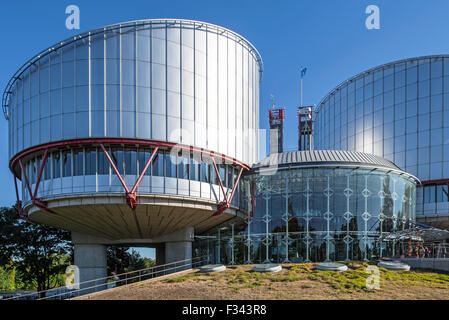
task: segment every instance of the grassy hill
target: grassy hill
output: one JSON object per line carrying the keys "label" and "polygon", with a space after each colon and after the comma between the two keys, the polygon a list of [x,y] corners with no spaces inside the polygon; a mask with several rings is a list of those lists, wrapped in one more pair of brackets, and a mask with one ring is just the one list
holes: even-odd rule
{"label": "grassy hill", "polygon": [[282,271],[276,274],[251,272],[254,265],[228,266],[226,271],[218,273],[200,273],[196,270],[166,277],[162,279],[155,279],[113,289],[109,291],[79,298],[87,299],[153,299],[157,300],[188,299],[218,299],[223,300],[246,299],[383,299],[391,300],[402,299],[449,299],[449,273],[440,273],[423,270],[401,271],[390,271],[380,267],[380,289],[367,289],[366,280],[370,275],[366,270],[368,263],[350,262],[348,271],[342,273],[316,270],[314,263],[294,264],[285,264]]}

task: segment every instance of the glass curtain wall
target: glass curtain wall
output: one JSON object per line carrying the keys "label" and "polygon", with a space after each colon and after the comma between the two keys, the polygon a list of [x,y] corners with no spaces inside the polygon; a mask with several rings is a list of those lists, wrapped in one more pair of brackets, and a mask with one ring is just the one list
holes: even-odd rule
{"label": "glass curtain wall", "polygon": [[[118,192],[123,192],[122,186],[111,166],[106,156],[100,147],[68,148],[49,152],[42,176],[38,196],[44,195],[91,191]],[[144,175],[141,186],[138,190],[139,193],[164,193],[164,182],[161,189],[152,188],[150,179],[155,177],[172,178],[189,181],[193,183],[219,184],[214,168],[209,157],[197,153],[183,152],[176,154],[171,154],[170,150],[159,149]],[[118,171],[131,188],[143,170],[154,149],[150,147],[132,147],[106,146],[107,150]],[[228,163],[219,164],[221,159],[217,159],[220,175],[223,180],[225,190],[232,189],[240,168]],[[32,190],[34,191],[42,161],[42,155],[24,160],[24,169],[27,175]],[[25,183],[22,183],[22,193],[24,203],[31,200]],[[232,204],[238,207],[239,193],[237,188]],[[181,186],[177,186],[177,192],[181,193]],[[189,184],[183,187],[189,191]],[[154,185],[159,184],[155,181]],[[190,193],[194,194],[193,189]]]}
{"label": "glass curtain wall", "polygon": [[96,137],[116,137],[158,140],[197,146],[228,155],[249,164],[257,161],[258,149],[256,130],[259,126],[259,82],[262,71],[261,58],[253,47],[245,40],[236,34],[220,27],[201,22],[185,21],[150,20],[117,25],[95,30],[61,46],[57,44],[35,61],[19,75],[10,89],[9,112],[9,157],[29,147],[50,142],[70,139]]}
{"label": "glass curtain wall", "polygon": [[281,171],[273,175],[248,175],[244,177],[241,187],[241,207],[247,214],[247,222],[225,226],[220,230],[216,230],[195,242],[195,252],[205,251],[207,245],[213,261],[224,263],[299,262],[314,261],[372,260],[384,256],[400,255],[404,249],[382,239],[382,235],[392,231],[408,229],[410,221],[415,221],[415,182],[397,174],[377,171],[338,169],[298,169]]}
{"label": "glass curtain wall", "polygon": [[359,151],[377,155],[392,161],[402,169],[416,176],[423,181],[449,178],[449,105],[449,57],[439,56],[405,60],[379,67],[355,77],[340,86],[323,99],[318,108],[314,136],[315,149],[323,149]]}

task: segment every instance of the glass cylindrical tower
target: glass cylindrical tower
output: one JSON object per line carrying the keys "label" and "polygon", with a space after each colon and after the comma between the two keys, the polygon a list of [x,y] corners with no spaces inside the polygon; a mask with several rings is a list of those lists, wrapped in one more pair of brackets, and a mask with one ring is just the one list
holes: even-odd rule
{"label": "glass cylindrical tower", "polygon": [[422,182],[422,188],[417,189],[417,216],[420,221],[444,228],[449,228],[448,219],[449,211],[449,58],[446,54],[406,59],[379,66],[361,73],[343,82],[322,99],[318,106],[315,119],[314,142],[315,149],[338,149],[370,153],[391,160],[402,169],[418,177]]}
{"label": "glass cylindrical tower", "polygon": [[[223,224],[209,231],[208,235],[195,244],[196,252],[207,252],[214,257],[217,263],[240,263],[330,261],[373,260],[381,257],[402,255],[406,248],[401,244],[384,239],[392,232],[401,232],[413,227],[415,219],[415,189],[417,178],[401,170],[391,162],[382,158],[369,154],[354,152],[330,150],[321,151],[308,151],[288,152],[271,155],[252,167],[243,178],[241,198],[242,209],[247,215],[245,223]],[[220,247],[219,256],[216,247]],[[217,235],[220,230],[220,239]]]}
{"label": "glass cylindrical tower", "polygon": [[[256,49],[243,37],[227,29],[204,22],[166,19],[133,21],[91,30],[58,43],[39,53],[22,66],[9,82],[3,96],[2,106],[9,125],[9,157],[24,215],[35,221],[110,239],[134,238],[150,238],[174,231],[188,225],[200,232],[236,214],[238,196],[230,203],[230,193],[238,181],[239,173],[258,159],[258,144],[256,130],[259,126],[259,84],[262,73],[262,60]],[[217,208],[217,204],[227,200],[224,213],[208,219]]]}

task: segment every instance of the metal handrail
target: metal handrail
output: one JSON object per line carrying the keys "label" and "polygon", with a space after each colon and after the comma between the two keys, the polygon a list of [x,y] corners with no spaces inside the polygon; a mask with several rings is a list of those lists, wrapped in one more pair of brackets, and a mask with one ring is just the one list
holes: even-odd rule
{"label": "metal handrail", "polygon": [[[181,260],[161,265],[157,265],[152,267],[123,273],[111,276],[103,277],[99,278],[76,283],[79,286],[94,282],[94,285],[82,288],[75,289],[62,293],[41,297],[39,296],[43,293],[56,291],[68,288],[65,286],[44,290],[22,295],[12,297],[3,299],[1,300],[10,300],[21,299],[23,298],[37,296],[37,300],[54,299],[55,297],[72,296],[75,292],[78,297],[80,292],[94,289],[100,287],[106,287],[109,285],[114,284],[118,282],[128,284],[128,281],[133,279],[140,278],[140,279],[145,276],[151,275],[151,278],[160,277],[155,275],[163,272],[164,276],[168,271],[174,270],[176,272],[177,269],[188,266],[198,266],[207,261],[207,257],[198,257]],[[110,279],[116,279],[116,277],[122,277],[124,276],[127,278],[106,282]],[[139,274],[136,276],[128,277],[128,275],[135,274]],[[102,282],[101,284],[97,284],[98,280]],[[176,265],[180,263],[184,263],[181,265]]]}

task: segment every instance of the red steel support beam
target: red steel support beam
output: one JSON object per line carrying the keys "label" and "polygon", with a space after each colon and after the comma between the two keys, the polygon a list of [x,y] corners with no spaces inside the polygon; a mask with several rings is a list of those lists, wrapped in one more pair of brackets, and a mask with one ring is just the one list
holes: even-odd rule
{"label": "red steel support beam", "polygon": [[35,199],[37,200],[33,201],[33,204],[43,211],[44,211],[51,214],[56,214],[55,212],[48,208],[47,203],[48,202],[42,201],[39,199]]}
{"label": "red steel support beam", "polygon": [[125,190],[126,194],[126,199],[128,204],[133,210],[136,208],[137,204],[137,196],[136,192],[135,192],[148,168],[155,156],[159,148],[160,147],[157,147],[153,150],[152,154],[147,162],[138,179],[134,185],[131,191],[128,188],[125,181],[124,181],[109,154],[103,144],[100,144],[101,147],[108,159],[117,176],[122,184]]}
{"label": "red steel support beam", "polygon": [[230,204],[232,200],[235,192],[243,171],[243,168],[241,168],[239,172],[238,176],[235,182],[234,181],[234,186],[231,194],[229,198],[229,202]]}
{"label": "red steel support beam", "polygon": [[[46,212],[54,214],[55,212],[49,209],[48,208],[47,203],[36,197],[43,172],[46,162],[48,155],[48,149],[45,149],[43,160],[39,171],[39,174],[35,188],[34,194],[33,194],[30,186],[29,181],[25,172],[21,157],[18,161],[21,169],[22,175],[24,178],[26,185],[27,188],[29,192],[32,203],[37,207]],[[25,217],[30,223],[27,216],[26,218],[25,216],[22,209],[20,209],[19,213],[19,215],[21,210],[22,212],[22,217]],[[18,194],[17,183],[15,179],[17,196],[18,198],[19,199]],[[17,201],[20,202],[20,206],[21,208],[21,204],[20,200]]]}
{"label": "red steel support beam", "polygon": [[211,157],[212,162],[216,173],[217,178],[219,182],[220,187],[221,189],[226,202],[228,201],[221,178],[220,174],[215,161],[214,158],[215,157]]}
{"label": "red steel support beam", "polygon": [[160,147],[156,147],[153,152],[146,164],[140,175],[138,179],[134,185],[131,191],[127,193],[127,201],[131,208],[135,209],[137,205],[137,197],[136,190],[138,187],[143,177],[149,166],[152,162],[159,148]]}
{"label": "red steel support beam", "polygon": [[146,164],[139,177],[131,191],[131,193],[133,193],[135,192],[143,177],[148,168],[156,154],[159,148],[160,147],[156,147],[153,152]]}
{"label": "red steel support beam", "polygon": [[46,162],[48,154],[48,149],[45,149],[45,150],[43,158],[41,165],[41,166],[38,177],[36,184],[35,190],[33,198],[33,202],[36,198],[40,182],[43,172]]}
{"label": "red steel support beam", "polygon": [[127,194],[128,192],[129,194],[129,190],[127,187],[125,182],[121,176],[119,172],[109,154],[105,148],[103,144],[100,144],[101,147],[104,153],[108,159],[117,176],[122,184]]}
{"label": "red steel support beam", "polygon": [[20,200],[18,188],[17,181],[17,177],[15,173],[14,174],[14,181],[16,194],[17,200],[17,207],[19,215],[19,218],[24,219],[25,219],[25,216],[23,212],[22,205],[21,201]]}
{"label": "red steel support beam", "polygon": [[22,159],[19,159],[19,164],[21,169],[22,175],[23,177],[24,175],[26,186],[29,192],[30,198],[33,199],[33,195],[30,187],[28,179],[23,166]]}
{"label": "red steel support beam", "polygon": [[[88,138],[84,139],[77,139],[54,142],[29,148],[18,154],[10,161],[10,168],[13,173],[17,162],[19,163],[30,197],[35,205],[45,211],[53,213],[47,206],[46,202],[36,198],[38,189],[46,162],[49,149],[67,146],[73,146],[83,144],[99,144],[120,181],[126,192],[127,201],[131,208],[134,210],[137,204],[136,191],[144,175],[152,161],[158,156],[157,151],[160,148],[176,148],[182,150],[188,150],[191,152],[209,156],[211,157],[214,167],[225,201],[220,202],[217,207],[217,212],[213,215],[222,213],[229,207],[235,192],[243,170],[250,170],[248,166],[230,157],[200,148],[168,142],[137,139],[115,138]],[[155,149],[131,191],[128,188],[124,180],[118,171],[111,157],[104,146],[104,143],[113,144],[126,144],[150,146],[154,146]],[[46,150],[45,151],[37,182],[35,191],[33,196],[29,182],[22,163],[22,158],[42,150]],[[231,164],[239,166],[241,168],[230,197],[228,198],[216,163],[214,158],[219,158]]]}
{"label": "red steel support beam", "polygon": [[216,216],[221,214],[222,213],[228,208],[230,207],[231,203],[237,187],[243,171],[243,166],[240,170],[237,178],[234,184],[230,197],[228,199],[225,192],[223,186],[216,164],[213,158],[212,159],[217,176],[219,180],[220,185],[225,198],[225,201],[220,202],[217,206],[217,211],[211,216]]}

